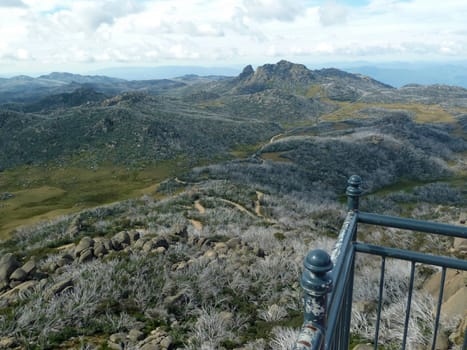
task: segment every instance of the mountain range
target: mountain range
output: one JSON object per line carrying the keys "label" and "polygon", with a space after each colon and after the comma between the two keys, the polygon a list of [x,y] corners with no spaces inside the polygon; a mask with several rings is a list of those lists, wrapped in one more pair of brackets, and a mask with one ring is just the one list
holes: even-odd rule
{"label": "mountain range", "polygon": [[291,132],[295,126],[304,124],[314,125],[320,121],[343,118],[346,112],[348,118],[376,113],[385,114],[384,108],[405,110],[414,117],[420,119],[433,117],[433,121],[450,120],[459,125],[464,119],[461,110],[467,107],[467,90],[458,87],[410,85],[397,89],[364,76],[333,69],[308,70],[304,65],[281,61],[276,64],[268,64],[255,69],[248,65],[238,76],[232,78],[185,76],[172,80],[153,80],[129,81],[101,76],[84,76],[67,73],[53,73],[35,78],[20,76],[0,81],[0,137],[3,151],[0,160],[3,169],[24,164],[42,164],[48,161],[71,159],[76,156],[102,162],[132,163],[172,159],[177,156],[186,156],[195,159],[208,159],[214,156],[225,156],[237,146],[257,144],[281,132]]}
{"label": "mountain range", "polygon": [[[334,69],[312,70],[301,64],[283,61],[254,68],[248,64],[236,77],[190,74],[171,79],[129,80],[55,72],[35,78],[20,76],[0,81],[0,347],[46,349],[158,348],[165,349],[289,349],[303,320],[301,289],[298,282],[305,253],[312,247],[330,247],[337,236],[345,208],[343,196],[349,175],[358,174],[364,179],[361,210],[455,223],[464,221],[467,205],[467,90],[459,86],[411,84],[396,88],[367,76]],[[371,230],[361,227],[358,235],[373,243],[437,254],[465,257],[465,249],[457,241],[397,230]],[[378,262],[364,258],[356,262],[355,309],[360,321],[352,330],[355,344],[372,341],[362,330],[373,329],[376,309],[370,292],[379,288]],[[404,318],[393,313],[406,307],[405,295],[411,270],[388,262],[384,278],[397,292],[383,304],[382,319]],[[418,320],[414,334],[429,334],[434,305],[429,297],[420,299],[426,280],[437,275],[429,268],[417,268]],[[463,316],[449,313],[450,323],[441,320],[450,345],[460,343],[461,323],[451,321]],[[397,349],[399,329],[388,321],[380,342]],[[411,337],[410,347],[428,347],[427,340]]]}
{"label": "mountain range", "polygon": [[[355,172],[365,175],[369,189],[374,190],[403,181],[429,181],[449,177],[465,176],[465,164],[467,113],[467,89],[443,85],[411,85],[395,88],[366,76],[333,69],[310,70],[304,65],[281,61],[275,64],[267,64],[254,69],[249,64],[236,77],[186,75],[173,79],[130,81],[102,76],[85,76],[67,73],[53,73],[35,78],[22,76],[0,80],[0,169],[11,171],[11,176],[4,172],[1,187],[4,192],[48,184],[41,169],[79,169],[73,171],[115,171],[136,172],[153,167],[163,170],[145,174],[146,181],[162,180],[161,176],[190,169],[197,165],[217,165],[212,169],[207,169],[204,176],[248,178],[263,185],[306,193],[316,181],[324,181],[324,187],[336,192],[345,182],[345,177]],[[82,202],[84,206],[122,198],[101,183],[104,193],[89,195],[92,200]],[[71,209],[80,201],[78,192],[69,201],[56,203]],[[57,179],[54,185],[69,195],[74,191]],[[135,180],[130,189],[125,186],[123,199],[139,186]],[[90,185],[83,181],[95,175],[89,174],[76,181],[81,187]],[[47,213],[53,206],[43,206],[39,212]],[[25,167],[35,174],[27,177]]]}

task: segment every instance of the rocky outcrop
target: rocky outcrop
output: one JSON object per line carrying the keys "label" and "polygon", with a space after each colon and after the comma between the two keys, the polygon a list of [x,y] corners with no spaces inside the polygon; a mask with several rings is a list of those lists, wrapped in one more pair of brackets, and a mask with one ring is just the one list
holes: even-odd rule
{"label": "rocky outcrop", "polygon": [[127,333],[115,333],[110,336],[107,342],[107,346],[111,349],[119,350],[129,348],[134,348],[142,350],[165,350],[174,349],[173,347],[174,341],[172,336],[160,328],[156,328],[146,335],[139,329],[132,329]]}
{"label": "rocky outcrop", "polygon": [[1,285],[6,285],[9,283],[11,274],[17,269],[20,265],[18,261],[14,255],[10,253],[9,253],[5,255],[0,259],[0,289],[2,288]]}
{"label": "rocky outcrop", "polygon": [[9,192],[2,192],[4,193],[0,193],[0,200],[7,200],[15,197],[14,194],[13,194]]}
{"label": "rocky outcrop", "polygon": [[453,246],[451,250],[452,250],[452,252],[462,258],[467,258],[467,239],[459,238],[461,237],[456,237],[454,240]]}
{"label": "rocky outcrop", "polygon": [[45,294],[47,298],[48,298],[52,297],[72,288],[73,288],[73,282],[72,278],[67,278],[54,284],[46,290]]}
{"label": "rocky outcrop", "polygon": [[464,335],[466,331],[467,333],[467,310],[465,310],[464,313],[463,317],[459,325],[456,330],[450,335],[449,339],[452,343],[457,344],[462,344],[464,340]]}
{"label": "rocky outcrop", "polygon": [[[446,275],[441,312],[445,320],[452,320],[461,319],[460,323],[456,329],[449,338],[454,344],[461,344],[461,339],[463,342],[463,335],[467,327],[467,271],[448,269]],[[425,284],[424,289],[434,297],[434,300],[438,300],[441,277],[441,272],[438,272],[431,277]],[[439,341],[445,340],[445,347],[436,347],[442,349],[447,349],[448,341],[448,334],[443,338],[441,337]]]}
{"label": "rocky outcrop", "polygon": [[[174,245],[182,243],[195,247],[199,250],[199,254],[188,259],[174,263],[172,267],[173,271],[184,269],[195,263],[200,259],[211,261],[218,259],[224,259],[233,254],[241,256],[243,254],[248,253],[264,259],[266,254],[264,250],[258,247],[254,248],[250,246],[237,237],[232,238],[224,242],[214,241],[209,237],[188,236],[188,228],[184,227],[170,234],[160,235],[147,233],[145,230],[121,231],[110,237],[93,237],[85,236],[77,244],[70,244],[56,248],[58,254],[53,260],[39,263],[35,257],[31,257],[22,265],[13,254],[7,254],[0,259],[0,301],[9,304],[16,302],[21,292],[39,286],[45,287],[50,276],[59,276],[67,271],[66,266],[72,264],[84,264],[94,259],[101,259],[110,254],[121,251],[128,253],[153,254],[164,254]],[[53,284],[44,290],[45,295],[50,298],[73,288],[74,281],[66,276],[60,278]],[[167,299],[167,304],[176,303],[181,295],[172,300]]]}

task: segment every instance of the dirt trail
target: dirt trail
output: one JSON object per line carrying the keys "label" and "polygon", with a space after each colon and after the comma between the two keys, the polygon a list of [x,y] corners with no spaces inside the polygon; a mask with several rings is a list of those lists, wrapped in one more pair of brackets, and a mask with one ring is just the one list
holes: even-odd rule
{"label": "dirt trail", "polygon": [[177,176],[176,178],[175,176],[174,181],[180,184],[187,185],[188,183],[188,182],[180,180]]}
{"label": "dirt trail", "polygon": [[[205,209],[200,202],[200,200],[197,200],[194,202],[194,206],[197,211],[201,214],[205,214]],[[193,219],[189,219],[191,223],[194,227],[196,230],[200,231],[203,229],[203,225],[200,221]]]}
{"label": "dirt trail", "polygon": [[268,143],[269,144],[273,143],[275,140],[285,135],[282,133],[280,133],[272,137]]}
{"label": "dirt trail", "polygon": [[259,191],[256,191],[257,199],[255,202],[255,213],[260,217],[264,217],[261,212],[261,205],[260,203],[264,195],[265,194]]}
{"label": "dirt trail", "polygon": [[193,225],[196,230],[201,231],[202,231],[203,227],[202,223],[200,221],[192,219],[190,219],[191,224]]}
{"label": "dirt trail", "polygon": [[220,198],[218,199],[224,202],[232,205],[238,209],[239,210],[254,218],[258,217],[250,211],[248,209],[241,205],[237,203],[226,199]]}
{"label": "dirt trail", "polygon": [[200,202],[200,200],[196,200],[194,204],[195,208],[197,209],[200,214],[204,214],[205,213],[205,209]]}
{"label": "dirt trail", "polygon": [[[261,206],[260,202],[265,193],[259,192],[261,191],[256,191],[257,199],[255,202],[255,206],[254,213],[242,205],[238,203],[222,198],[216,198],[219,200],[229,204],[233,206],[242,212],[253,218],[264,218],[264,216],[261,212]],[[194,206],[200,214],[205,214],[206,210],[199,200],[194,201]],[[199,231],[203,230],[203,225],[200,221],[193,219],[189,219],[194,228]]]}

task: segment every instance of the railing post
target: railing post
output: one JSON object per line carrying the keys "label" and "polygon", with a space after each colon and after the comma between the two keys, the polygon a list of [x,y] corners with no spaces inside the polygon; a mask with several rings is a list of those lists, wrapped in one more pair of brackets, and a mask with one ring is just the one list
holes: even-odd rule
{"label": "railing post", "polygon": [[362,180],[360,176],[356,175],[352,175],[348,180],[348,186],[346,190],[346,193],[348,197],[348,201],[347,202],[349,211],[358,211],[359,207],[359,198],[362,193],[360,186],[362,184]]}
{"label": "railing post", "polygon": [[294,347],[294,350],[302,350],[321,349],[325,333],[327,314],[326,316],[327,296],[332,288],[332,279],[329,272],[333,269],[333,264],[328,253],[320,249],[309,251],[304,262],[304,269],[301,280],[301,285],[305,292],[304,299],[304,323],[300,334]]}

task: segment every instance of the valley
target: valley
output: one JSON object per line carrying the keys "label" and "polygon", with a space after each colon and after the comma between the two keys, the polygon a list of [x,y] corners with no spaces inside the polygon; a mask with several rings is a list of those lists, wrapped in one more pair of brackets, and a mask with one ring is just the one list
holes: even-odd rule
{"label": "valley", "polygon": [[[301,290],[298,283],[304,256],[311,247],[331,248],[343,220],[346,182],[350,175],[359,174],[364,180],[363,210],[451,223],[464,221],[467,208],[467,90],[458,87],[409,85],[397,89],[368,77],[332,69],[310,70],[303,65],[282,61],[253,68],[248,65],[238,77],[211,77],[183,76],[172,80],[130,81],[105,77],[55,73],[37,78],[13,78],[0,81],[0,253],[17,269],[35,268],[18,277],[11,271],[0,282],[0,338],[13,350],[29,344],[35,349],[85,348],[96,349],[116,348],[120,341],[131,348],[200,349],[206,345],[214,349],[283,349],[302,322]],[[368,240],[402,248],[465,257],[464,248],[452,240],[420,235],[411,236],[401,230],[361,231]],[[408,274],[404,267],[388,265],[389,281],[398,281]],[[361,259],[357,268],[367,272],[374,261]],[[367,341],[360,329],[354,328],[355,343]],[[396,340],[386,335],[382,342],[389,350]],[[454,338],[460,321],[445,329]],[[420,272],[420,291],[430,273]],[[388,315],[390,306],[402,302],[395,299],[385,308]],[[372,275],[363,284],[376,285]],[[412,346],[426,341],[413,338]]]}
{"label": "valley", "polygon": [[137,197],[154,192],[158,183],[173,175],[186,169],[180,161],[161,161],[155,166],[146,167],[141,169],[131,169],[120,166],[105,164],[97,166],[91,169],[74,166],[59,167],[55,166],[23,166],[13,170],[6,170],[0,174],[0,193],[11,193],[13,197],[0,203],[0,208],[2,215],[0,221],[0,239],[7,239],[14,229],[23,225],[28,225],[45,220],[51,220],[63,215],[79,212],[84,209],[113,202]]}

